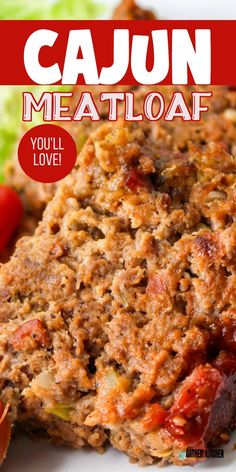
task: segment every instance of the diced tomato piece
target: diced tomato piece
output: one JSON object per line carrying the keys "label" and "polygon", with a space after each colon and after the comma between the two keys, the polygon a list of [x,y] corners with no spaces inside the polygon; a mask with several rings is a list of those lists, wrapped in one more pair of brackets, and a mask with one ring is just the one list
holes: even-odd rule
{"label": "diced tomato piece", "polygon": [[23,208],[22,203],[19,197],[15,191],[11,188],[5,185],[0,185],[0,251],[4,250],[10,242],[13,235],[19,224],[23,214]]}
{"label": "diced tomato piece", "polygon": [[38,345],[45,347],[49,344],[49,340],[47,335],[46,330],[43,325],[41,320],[34,319],[36,320],[31,320],[27,321],[20,326],[13,334],[11,342],[15,350],[23,350],[27,347],[27,343],[30,339],[28,338],[33,338]]}
{"label": "diced tomato piece", "polygon": [[[184,383],[170,411],[170,415],[166,423],[166,427],[172,436],[180,440],[189,446],[193,445],[204,446],[206,436],[212,437],[218,432],[214,430],[218,423],[217,430],[221,427],[217,412],[220,404],[222,409],[227,407],[227,398],[229,398],[234,388],[233,384],[236,379],[236,360],[231,356],[227,354],[218,357],[213,366],[198,366]],[[176,415],[182,417],[184,420],[182,427],[174,422]],[[225,421],[222,427],[228,427],[227,422],[230,422],[231,416],[231,411],[224,419]]]}
{"label": "diced tomato piece", "polygon": [[142,426],[143,426],[145,430],[150,431],[158,427],[163,425],[168,416],[168,411],[163,408],[159,403],[155,403],[150,405],[147,412],[143,418],[142,421]]}
{"label": "diced tomato piece", "polygon": [[198,366],[186,381],[183,387],[175,401],[174,407],[171,411],[180,411],[187,416],[190,414],[190,417],[193,412],[198,411],[199,407],[199,403],[206,400],[210,403],[214,400],[216,391],[221,382],[222,377],[218,370],[209,366]]}
{"label": "diced tomato piece", "polygon": [[137,168],[133,168],[129,170],[128,176],[126,180],[126,185],[131,191],[136,192],[140,189],[146,188],[147,190],[151,191],[153,187],[149,177],[140,172]]}
{"label": "diced tomato piece", "polygon": [[171,408],[165,411],[159,403],[149,405],[148,410],[140,422],[145,431],[151,431],[159,427],[168,433],[182,448],[193,447],[199,449],[204,449],[214,439],[218,438],[223,431],[231,426],[235,415],[236,357],[232,354],[222,351],[212,365],[201,365],[195,368],[190,376],[186,378],[179,391]]}
{"label": "diced tomato piece", "polygon": [[141,422],[142,425],[148,432],[160,426],[170,434],[174,439],[179,441],[183,447],[188,447],[205,448],[209,440],[213,438],[225,428],[229,427],[235,412],[235,397],[233,393],[235,391],[236,371],[236,360],[234,356],[222,352],[212,366],[209,365],[196,367],[192,373],[184,382],[172,406],[169,410],[165,410],[158,404],[150,405],[148,410]]}
{"label": "diced tomato piece", "polygon": [[[172,436],[183,441],[187,444],[199,443],[200,444],[204,437],[204,434],[208,425],[208,420],[211,409],[214,402],[218,397],[219,390],[222,383],[222,375],[216,368],[205,366],[198,366],[184,383],[171,409],[166,425],[169,432]],[[183,425],[179,424],[176,418],[183,418]]]}
{"label": "diced tomato piece", "polygon": [[9,445],[11,434],[11,427],[10,422],[8,417],[8,413],[9,405],[4,406],[1,400],[0,401],[0,466],[5,458],[7,450]]}

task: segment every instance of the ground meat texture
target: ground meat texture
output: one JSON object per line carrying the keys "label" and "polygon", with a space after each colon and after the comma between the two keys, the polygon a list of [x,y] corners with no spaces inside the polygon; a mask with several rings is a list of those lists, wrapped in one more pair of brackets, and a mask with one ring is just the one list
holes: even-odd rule
{"label": "ground meat texture", "polygon": [[[157,460],[179,463],[179,451],[193,443],[196,417],[204,407],[202,425],[197,432],[197,440],[204,446],[218,441],[235,424],[235,351],[231,333],[234,328],[235,312],[235,251],[236,243],[235,198],[236,160],[218,144],[189,149],[187,153],[168,149],[162,150],[138,124],[125,124],[122,120],[115,124],[104,124],[90,136],[78,157],[75,169],[58,187],[55,195],[47,207],[34,236],[21,238],[11,261],[0,268],[0,315],[1,323],[0,350],[0,385],[2,402],[11,404],[11,419],[33,428],[43,428],[56,443],[80,447],[87,444],[98,449],[109,440],[116,447],[128,453],[132,459],[147,464]],[[182,404],[191,385],[190,405],[187,411]],[[29,344],[29,329],[36,330],[34,342]],[[217,413],[218,409],[226,411],[223,422]],[[21,344],[21,333],[25,325],[27,333]]]}
{"label": "ground meat texture", "polygon": [[[187,152],[195,146],[202,146],[212,143],[219,143],[221,148],[235,157],[236,153],[235,143],[236,139],[236,92],[224,86],[215,86],[213,90],[213,96],[203,103],[209,106],[209,111],[202,114],[202,119],[198,122],[183,122],[180,118],[170,122],[162,120],[155,122],[144,121],[140,124],[155,146],[159,147],[162,154],[167,150],[171,150],[175,152]],[[15,156],[6,168],[6,180],[21,196],[25,209],[25,217],[19,230],[16,239],[25,234],[31,234],[40,219],[47,203],[52,199],[58,184],[44,184],[33,181],[27,177],[19,167],[17,156]],[[90,135],[101,123],[84,119],[81,123],[64,124],[76,141],[78,150],[80,150]],[[207,91],[210,87],[186,86],[161,86],[161,92],[167,103],[175,91],[181,91],[184,95],[187,103],[190,107],[193,91]],[[102,91],[132,91],[132,87],[125,86],[121,87],[94,87],[93,96],[103,122],[108,119],[108,108],[106,103],[100,103],[100,95]],[[149,87],[140,86],[135,88],[135,114],[142,113],[144,97],[151,91]],[[74,99],[71,105],[72,110],[76,105],[81,93],[89,88],[77,86],[74,90]],[[120,102],[118,111],[121,116],[124,112],[124,106]],[[3,256],[5,261],[9,253]],[[155,92],[155,86],[151,90]],[[160,87],[156,90],[160,91]]]}
{"label": "ground meat texture", "polygon": [[[236,152],[235,144],[236,140],[236,133],[235,129],[236,121],[236,93],[235,88],[224,86],[161,86],[156,87],[140,86],[136,87],[128,86],[112,86],[108,87],[96,86],[93,90],[93,96],[102,121],[106,121],[108,117],[108,109],[106,104],[100,102],[100,95],[103,91],[107,92],[112,91],[135,91],[135,114],[143,113],[143,100],[150,91],[160,91],[168,104],[173,93],[179,91],[183,93],[187,104],[191,106],[192,92],[197,91],[210,91],[214,95],[208,99],[204,98],[204,104],[209,107],[209,111],[202,115],[202,119],[198,122],[182,122],[181,118],[168,123],[163,119],[157,122],[149,122],[145,119],[142,125],[144,130],[154,142],[159,144],[160,149],[168,149],[176,151],[188,151],[190,145],[204,145],[217,142],[221,144],[222,148],[235,156]],[[24,235],[32,234],[42,216],[44,209],[55,193],[58,184],[44,184],[31,180],[22,171],[18,162],[17,153],[6,166],[6,180],[21,196],[25,209],[25,216],[12,244],[0,257],[1,262],[8,260],[14,247],[15,241]],[[123,19],[135,19],[139,20],[156,19],[154,13],[138,6],[134,0],[123,0],[118,6],[114,12],[113,18],[118,20]],[[81,123],[67,123],[63,124],[75,139],[79,152],[91,133],[102,123],[98,122],[92,122],[88,119],[84,119]],[[77,104],[81,92],[92,90],[88,87],[75,86],[74,91],[74,100],[69,104],[69,108],[73,111]],[[122,115],[125,107],[119,103],[118,115]]]}

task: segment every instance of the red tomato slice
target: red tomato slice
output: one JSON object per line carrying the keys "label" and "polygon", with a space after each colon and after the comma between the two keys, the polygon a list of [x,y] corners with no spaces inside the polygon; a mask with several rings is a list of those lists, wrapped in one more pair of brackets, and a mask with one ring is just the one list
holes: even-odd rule
{"label": "red tomato slice", "polygon": [[20,222],[23,212],[23,208],[22,203],[19,197],[15,191],[11,188],[4,185],[0,185],[0,251],[4,250],[10,242],[12,237]]}
{"label": "red tomato slice", "polygon": [[138,169],[134,168],[132,168],[131,170],[130,168],[126,181],[126,185],[131,191],[136,192],[141,189],[146,189],[147,191],[151,191],[153,187],[150,178],[142,173]]}
{"label": "red tomato slice", "polygon": [[[198,366],[193,372],[185,381],[170,411],[170,414],[166,424],[168,430],[171,435],[177,439],[183,440],[186,443],[191,444],[200,444],[203,439],[208,423],[209,416],[213,405],[218,396],[222,386],[223,378],[222,374],[215,368],[208,366]],[[183,421],[183,425],[181,425],[181,420]]]}
{"label": "red tomato slice", "polygon": [[29,320],[24,323],[18,328],[16,330],[13,334],[11,342],[15,350],[19,351],[25,349],[25,340],[29,337],[33,337],[39,346],[45,347],[48,345],[49,341],[46,331],[43,325],[41,320],[33,319],[35,320]]}
{"label": "red tomato slice", "polygon": [[220,433],[224,427],[226,428],[231,424],[235,409],[235,396],[231,394],[235,391],[236,373],[236,360],[234,356],[222,352],[215,361],[213,365],[201,365],[195,368],[190,376],[185,379],[179,391],[171,408],[168,410],[163,409],[159,403],[150,405],[145,415],[142,420],[142,425],[146,431],[150,431],[158,427],[163,428],[168,431],[169,435],[180,443],[185,447],[205,448],[209,441]]}
{"label": "red tomato slice", "polygon": [[[223,427],[227,428],[231,423],[234,407],[233,401],[229,401],[235,388],[236,374],[236,358],[225,353],[219,356],[212,366],[208,365],[195,368],[192,374],[185,381],[170,411],[170,415],[166,422],[166,427],[171,435],[189,446],[204,446],[207,440],[217,434]],[[226,412],[222,422],[220,418],[218,411],[219,409]],[[178,424],[179,417],[184,420],[182,426]],[[175,422],[177,415],[177,424]]]}

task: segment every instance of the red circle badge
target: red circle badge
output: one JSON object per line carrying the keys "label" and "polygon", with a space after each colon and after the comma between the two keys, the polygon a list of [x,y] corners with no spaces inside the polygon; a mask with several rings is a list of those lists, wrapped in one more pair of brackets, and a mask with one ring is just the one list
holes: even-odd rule
{"label": "red circle badge", "polygon": [[59,126],[51,124],[43,124],[32,128],[23,136],[19,144],[18,151],[18,157],[20,165],[24,172],[33,180],[44,183],[52,183],[60,180],[70,173],[76,162],[77,152],[76,145],[72,137],[66,130]]}

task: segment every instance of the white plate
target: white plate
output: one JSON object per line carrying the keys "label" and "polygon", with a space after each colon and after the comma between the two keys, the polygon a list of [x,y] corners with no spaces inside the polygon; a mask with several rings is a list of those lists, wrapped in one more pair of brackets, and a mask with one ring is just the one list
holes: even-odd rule
{"label": "white plate", "polygon": [[[126,455],[110,448],[102,455],[92,451],[79,451],[67,449],[59,447],[54,447],[43,441],[33,442],[26,438],[17,438],[11,445],[8,456],[4,464],[1,468],[1,472],[99,472],[153,472],[158,470],[156,465],[145,468],[141,468],[136,465],[130,463]],[[225,458],[216,460],[212,459],[193,467],[186,466],[182,472],[211,472],[211,470],[216,470],[216,472],[235,472],[235,455],[236,451],[233,449],[233,445],[236,440],[236,433],[231,442],[225,446]],[[180,472],[181,468],[174,466],[167,466],[163,469],[158,469],[167,472]]]}
{"label": "white plate", "polygon": [[[34,442],[24,437],[18,438],[12,442],[7,459],[1,468],[1,472],[95,472],[132,472],[144,470],[157,470],[155,465],[146,469],[140,469],[136,465],[130,464],[127,456],[116,451],[110,448],[104,455],[91,451],[77,451],[58,447],[54,447],[43,441]],[[141,0],[138,2],[146,7],[152,7],[156,10],[162,18],[177,19],[236,19],[236,0]],[[216,469],[217,472],[235,472],[235,451],[233,446],[236,441],[236,433],[230,444],[225,447],[225,455],[224,459],[216,460],[211,459],[204,463],[197,465],[193,470],[197,472],[205,472]],[[117,3],[117,0],[107,0],[106,7],[108,3],[110,12]],[[171,472],[178,472],[181,468],[173,466],[168,466],[164,470]],[[189,472],[193,472],[192,467],[185,467],[184,471]],[[102,0],[96,0],[101,4]]]}

